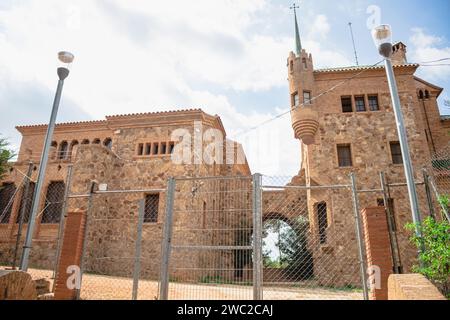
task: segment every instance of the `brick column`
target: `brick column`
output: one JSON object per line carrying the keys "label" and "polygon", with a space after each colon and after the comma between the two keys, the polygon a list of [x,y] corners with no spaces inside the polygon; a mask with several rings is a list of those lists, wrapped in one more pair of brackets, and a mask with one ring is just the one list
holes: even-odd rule
{"label": "brick column", "polygon": [[[371,300],[388,300],[388,278],[393,273],[392,256],[389,235],[387,217],[386,212],[384,207],[364,208],[361,213],[362,215],[365,239],[365,244],[367,256],[367,264],[369,269],[373,266],[379,267],[379,271],[381,272],[379,279],[380,281],[378,290],[375,286],[370,292],[369,296]],[[377,269],[372,269],[372,275],[376,270]],[[372,284],[376,279],[376,277],[372,279]]]}
{"label": "brick column", "polygon": [[73,212],[69,213],[65,223],[65,228],[63,240],[56,279],[55,280],[55,300],[72,300],[76,298],[76,289],[67,289],[67,280],[70,274],[67,274],[67,268],[72,265],[80,266],[81,260],[81,254],[84,236],[86,216],[86,212]]}

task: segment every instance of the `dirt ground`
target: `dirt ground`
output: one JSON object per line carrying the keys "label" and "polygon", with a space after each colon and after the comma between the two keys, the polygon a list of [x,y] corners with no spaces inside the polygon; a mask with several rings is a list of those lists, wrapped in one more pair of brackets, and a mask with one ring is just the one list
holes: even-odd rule
{"label": "dirt ground", "polygon": [[[174,300],[252,300],[253,290],[251,286],[220,285],[210,284],[200,284],[170,283],[169,288],[169,299]],[[82,281],[81,299],[92,300],[131,300],[132,292],[132,279],[100,275],[84,274]],[[263,298],[267,300],[362,300],[362,292],[358,291],[344,290],[337,290],[307,287],[263,287]],[[158,282],[147,280],[139,280],[138,300],[152,300],[157,299],[158,287]],[[32,275],[33,279],[46,278],[53,283],[52,276],[52,271],[46,270],[29,269],[29,273]]]}

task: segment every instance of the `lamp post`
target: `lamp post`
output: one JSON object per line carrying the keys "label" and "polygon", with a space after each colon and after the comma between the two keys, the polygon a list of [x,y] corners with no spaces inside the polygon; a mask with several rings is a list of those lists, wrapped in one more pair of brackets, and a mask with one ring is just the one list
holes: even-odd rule
{"label": "lamp post", "polygon": [[411,209],[413,221],[416,226],[415,232],[420,239],[422,235],[419,225],[421,222],[413,169],[404,121],[394,72],[391,59],[392,53],[392,32],[389,25],[380,25],[372,30],[372,36],[381,56],[385,57],[385,65],[392,101],[396,122],[403,161]]}
{"label": "lamp post", "polygon": [[69,67],[74,59],[74,55],[69,52],[63,51],[58,53],[58,58],[61,64],[57,69],[57,72],[59,79],[50,119],[48,126],[41,158],[37,180],[32,202],[32,209],[22,253],[20,264],[20,270],[27,271],[28,267],[29,258],[33,235],[36,217],[39,209],[39,200],[44,180],[52,138],[61,97],[64,81],[69,76]]}

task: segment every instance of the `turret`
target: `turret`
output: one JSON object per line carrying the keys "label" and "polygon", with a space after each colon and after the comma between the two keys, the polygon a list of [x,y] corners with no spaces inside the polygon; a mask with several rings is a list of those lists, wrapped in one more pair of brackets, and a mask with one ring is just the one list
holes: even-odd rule
{"label": "turret", "polygon": [[296,138],[301,140],[306,145],[314,144],[316,132],[319,126],[318,119],[318,113],[314,106],[315,102],[313,97],[315,96],[314,87],[313,61],[312,56],[302,49],[301,44],[297,19],[294,6],[295,24],[295,32],[296,54],[291,52],[288,59],[288,76],[291,100],[291,110],[292,124]]}

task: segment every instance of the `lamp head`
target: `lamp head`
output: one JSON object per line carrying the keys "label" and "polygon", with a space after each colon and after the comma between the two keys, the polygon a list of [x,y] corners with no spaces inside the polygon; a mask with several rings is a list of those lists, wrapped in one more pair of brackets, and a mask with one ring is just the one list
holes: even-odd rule
{"label": "lamp head", "polygon": [[379,51],[380,55],[389,60],[392,54],[392,34],[391,27],[388,25],[380,25],[372,30],[372,36],[373,40]]}
{"label": "lamp head", "polygon": [[57,70],[58,75],[60,79],[61,80],[62,80],[66,79],[69,74],[69,68],[74,59],[74,55],[71,53],[67,51],[62,51],[58,53],[58,60],[60,61],[60,65]]}

